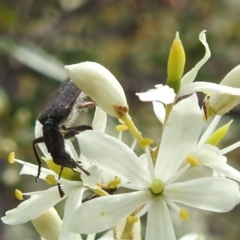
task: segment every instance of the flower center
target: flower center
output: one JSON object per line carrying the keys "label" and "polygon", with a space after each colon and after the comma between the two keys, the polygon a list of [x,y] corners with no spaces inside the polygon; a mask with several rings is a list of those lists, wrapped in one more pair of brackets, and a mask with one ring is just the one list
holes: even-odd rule
{"label": "flower center", "polygon": [[164,189],[164,183],[159,179],[154,179],[152,183],[150,189],[153,195],[157,196],[161,195]]}

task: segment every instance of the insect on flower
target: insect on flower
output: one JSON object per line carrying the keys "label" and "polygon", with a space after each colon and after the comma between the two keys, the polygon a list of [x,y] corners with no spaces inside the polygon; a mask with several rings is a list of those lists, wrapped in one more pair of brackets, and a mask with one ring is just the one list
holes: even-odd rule
{"label": "insect on flower", "polygon": [[[74,136],[80,132],[85,130],[92,129],[90,126],[85,125],[77,126],[73,126],[74,122],[81,111],[86,111],[89,109],[94,108],[94,103],[88,100],[88,98],[84,92],[80,91],[78,87],[69,79],[64,81],[56,91],[53,96],[53,97],[39,115],[38,118],[39,122],[42,124],[43,136],[35,139],[33,142],[33,148],[38,164],[38,172],[36,178],[36,182],[40,176],[41,170],[41,160],[37,152],[36,144],[41,143],[45,143],[48,151],[51,155],[54,163],[61,166],[59,177],[60,178],[64,167],[71,168],[78,168],[82,170],[85,174],[89,175],[89,173],[77,162],[72,159],[69,153],[66,152],[65,148],[64,139],[70,138]],[[58,183],[60,196],[62,197],[64,194]]]}

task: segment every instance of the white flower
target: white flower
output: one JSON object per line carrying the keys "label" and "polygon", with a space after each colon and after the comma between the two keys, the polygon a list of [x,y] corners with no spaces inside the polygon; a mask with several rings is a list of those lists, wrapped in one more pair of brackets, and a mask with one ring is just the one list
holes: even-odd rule
{"label": "white flower", "polygon": [[73,82],[101,108],[107,113],[112,116],[118,118],[124,114],[128,112],[128,106],[125,94],[123,88],[117,80],[110,71],[101,65],[97,63],[93,62],[82,62],[82,63],[65,66],[65,69],[68,75]]}
{"label": "white flower", "polygon": [[[52,228],[52,234],[59,234],[57,239],[62,240],[68,239],[75,240],[82,239],[80,235],[69,231],[69,219],[71,219],[75,211],[81,204],[83,199],[89,196],[93,192],[84,187],[84,185],[95,187],[98,180],[103,178],[106,174],[101,170],[89,163],[82,154],[79,158],[70,140],[65,140],[65,149],[70,154],[73,159],[82,161],[82,163],[91,174],[89,177],[84,174],[81,175],[82,181],[80,181],[79,174],[67,168],[64,168],[62,176],[60,180],[58,180],[58,174],[51,170],[43,167],[41,169],[40,180],[45,180],[50,176],[54,179],[54,183],[60,183],[60,186],[64,193],[63,199],[59,196],[59,188],[56,186],[43,191],[24,193],[23,195],[30,196],[32,197],[19,204],[16,208],[6,212],[6,216],[1,219],[5,224],[16,225],[27,222],[32,220],[34,222],[38,225],[41,220],[51,208],[64,199],[66,199],[63,218],[60,225],[61,225],[58,232]],[[92,125],[93,129],[104,131],[106,126],[107,117],[106,113],[96,106],[96,109]],[[13,160],[23,165],[20,174],[30,175],[36,177],[38,169],[38,166],[18,159]],[[36,121],[35,130],[35,136],[37,138],[42,136],[42,124],[38,121]],[[40,142],[39,146],[45,158],[51,159],[51,155],[49,154],[45,144]],[[72,178],[79,179],[78,181],[73,181]],[[45,236],[51,234],[51,233],[45,232]],[[70,180],[63,177],[68,176]]]}
{"label": "white flower", "polygon": [[127,180],[129,183],[122,184],[122,186],[136,191],[128,193],[101,197],[85,203],[77,209],[71,221],[70,228],[73,232],[86,233],[84,234],[100,232],[112,228],[122,220],[135,212],[137,216],[141,216],[147,212],[146,240],[163,239],[173,240],[175,236],[169,212],[169,207],[177,211],[182,219],[188,220],[188,215],[186,210],[179,208],[176,203],[181,203],[189,206],[211,211],[222,212],[230,211],[235,205],[239,203],[239,189],[238,184],[231,180],[218,177],[213,177],[197,178],[184,182],[174,182],[186,169],[178,169],[191,150],[195,148],[201,129],[201,111],[198,106],[196,96],[194,95],[181,101],[174,106],[167,123],[164,129],[160,147],[155,166],[153,166],[148,148],[146,148],[146,154],[148,161],[149,170],[142,164],[140,160],[128,146],[118,140],[100,132],[94,131],[86,131],[79,137],[80,147],[83,154],[94,164],[102,168]]}
{"label": "white flower", "polygon": [[[226,86],[224,86],[228,84],[219,84],[208,82],[193,82],[195,79],[200,69],[207,61],[210,58],[211,54],[206,38],[205,30],[200,33],[199,38],[199,39],[204,46],[206,52],[204,57],[196,64],[194,68],[193,68],[182,77],[180,91],[178,92],[176,97],[178,98],[182,96],[191,94],[195,92],[201,92],[206,93],[210,95],[217,94],[226,94],[236,96],[240,96],[240,89],[235,87],[234,85]],[[156,85],[157,89],[152,89],[148,91],[144,100],[142,101],[146,101],[159,102],[159,99],[162,94],[163,90],[161,86]],[[144,93],[141,93],[141,95],[137,94],[137,95],[141,96]],[[234,87],[229,87],[232,86]],[[161,116],[160,119],[162,118]]]}
{"label": "white flower", "polygon": [[[60,240],[69,238],[77,235],[69,232],[68,227],[69,220],[72,216],[75,211],[79,206],[83,197],[85,193],[85,197],[92,192],[84,192],[85,189],[80,181],[70,181],[62,179],[58,182],[61,183],[61,187],[64,192],[63,198],[60,197],[58,187],[52,187],[47,190],[29,193],[23,194],[33,196],[26,200],[21,203],[15,208],[6,212],[6,216],[2,217],[1,219],[5,224],[14,225],[22,224],[27,222],[38,218],[59,202],[67,198],[65,205],[64,215],[58,239]],[[16,159],[14,160],[23,165],[23,167],[20,174],[26,174],[36,176],[38,166]],[[50,170],[48,169],[42,168],[41,172],[40,179],[45,179],[47,175],[53,175],[57,180],[58,175]]]}
{"label": "white flower", "polygon": [[[229,152],[239,147],[240,147],[240,142],[238,142],[225,148],[221,150],[215,146],[206,143],[206,142],[216,128],[222,116],[217,115],[211,122],[203,134],[201,134],[201,131],[198,131],[198,140],[194,148],[189,151],[189,155],[186,157],[186,161],[182,162],[182,166],[199,166],[204,165],[211,168],[218,174],[222,176],[225,176],[240,182],[240,172],[234,168],[227,164],[227,159],[224,155]],[[153,107],[155,114],[162,124],[165,119],[165,109],[161,103],[157,102],[153,102]],[[203,117],[203,113],[199,115],[198,124],[198,129],[201,130],[204,123]],[[169,139],[171,136],[171,134],[174,134],[174,130],[169,135]]]}

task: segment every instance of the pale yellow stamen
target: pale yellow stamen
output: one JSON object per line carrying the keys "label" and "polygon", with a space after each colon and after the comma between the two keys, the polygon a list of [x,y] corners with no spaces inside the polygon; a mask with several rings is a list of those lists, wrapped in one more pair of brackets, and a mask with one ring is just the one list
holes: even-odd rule
{"label": "pale yellow stamen", "polygon": [[57,184],[57,180],[56,179],[53,175],[50,174],[46,176],[45,179],[48,184],[51,185]]}
{"label": "pale yellow stamen", "polygon": [[161,194],[162,194],[162,193],[164,189],[164,183],[159,179],[155,179],[152,183],[150,188],[152,193],[157,196]]}
{"label": "pale yellow stamen", "polygon": [[18,200],[23,200],[24,199],[23,196],[22,192],[20,190],[16,189],[15,191],[15,195]]}
{"label": "pale yellow stamen", "polygon": [[121,179],[119,178],[115,178],[115,179],[111,181],[108,185],[109,190],[110,189],[114,189],[118,187],[121,183]]}
{"label": "pale yellow stamen", "polygon": [[116,126],[116,130],[120,132],[122,131],[126,131],[128,129],[127,126],[126,126],[122,124]]}
{"label": "pale yellow stamen", "polygon": [[146,138],[142,140],[141,139],[140,144],[143,148],[144,147],[150,146],[153,142],[153,140],[149,138]]}
{"label": "pale yellow stamen", "polygon": [[189,220],[189,216],[188,212],[184,209],[180,209],[180,218],[183,220],[188,221]]}
{"label": "pale yellow stamen", "polygon": [[133,237],[133,229],[134,225],[138,220],[139,218],[135,216],[132,216],[132,215],[128,217],[126,223],[125,227],[122,234],[121,239],[133,239],[134,235]]}
{"label": "pale yellow stamen", "polygon": [[15,152],[11,152],[8,156],[8,161],[10,164],[15,163]]}
{"label": "pale yellow stamen", "polygon": [[100,196],[105,196],[109,195],[107,192],[102,189],[98,187],[96,188],[92,189],[94,188],[90,188],[92,191]]}
{"label": "pale yellow stamen", "polygon": [[186,159],[187,162],[191,164],[191,166],[195,166],[194,167],[199,165],[199,161],[195,158],[192,156],[188,156]]}

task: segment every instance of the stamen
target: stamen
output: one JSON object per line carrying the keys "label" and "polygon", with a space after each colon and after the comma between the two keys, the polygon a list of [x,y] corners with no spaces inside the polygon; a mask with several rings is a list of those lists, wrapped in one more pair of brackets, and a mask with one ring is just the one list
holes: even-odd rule
{"label": "stamen", "polygon": [[15,152],[11,152],[8,156],[8,161],[10,164],[15,163]]}
{"label": "stamen", "polygon": [[115,179],[111,181],[108,185],[108,188],[113,189],[117,188],[121,183],[121,179],[116,177]]}
{"label": "stamen", "polygon": [[147,146],[151,145],[153,142],[153,140],[149,138],[144,138],[146,139],[142,139],[140,142],[140,145],[144,148]]}
{"label": "stamen", "polygon": [[180,209],[180,218],[183,220],[188,221],[189,220],[189,216],[188,212],[184,209]]}
{"label": "stamen", "polygon": [[122,131],[126,131],[128,129],[127,126],[126,126],[122,124],[116,126],[116,130],[120,132]]}
{"label": "stamen", "polygon": [[96,188],[90,188],[92,191],[100,196],[108,196],[109,194],[105,191],[102,189],[98,187]]}
{"label": "stamen", "polygon": [[130,132],[133,136],[138,142],[140,145],[140,146],[144,148],[141,144],[141,143],[144,139],[141,134],[141,133],[136,127],[130,116],[127,113],[125,114],[124,115],[119,117],[122,122],[124,122],[124,123],[127,127]]}
{"label": "stamen", "polygon": [[126,223],[125,227],[122,234],[121,239],[133,239],[134,235],[133,237],[133,229],[134,225],[138,220],[139,218],[135,216],[132,216],[132,215],[128,217]]}
{"label": "stamen", "polygon": [[51,176],[50,174],[46,176],[45,179],[48,184],[51,185],[57,184],[57,182],[56,178],[52,175]]}
{"label": "stamen", "polygon": [[16,189],[15,191],[15,195],[18,200],[23,200],[24,198],[23,199],[23,194],[20,190]]}
{"label": "stamen", "polygon": [[191,164],[191,166],[195,166],[194,167],[199,165],[199,161],[195,158],[191,156],[188,156],[186,159],[187,162]]}
{"label": "stamen", "polygon": [[150,189],[153,195],[157,196],[161,195],[164,189],[164,183],[159,179],[154,179],[152,183]]}

